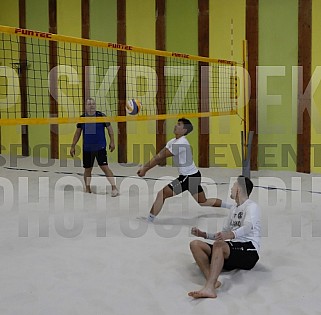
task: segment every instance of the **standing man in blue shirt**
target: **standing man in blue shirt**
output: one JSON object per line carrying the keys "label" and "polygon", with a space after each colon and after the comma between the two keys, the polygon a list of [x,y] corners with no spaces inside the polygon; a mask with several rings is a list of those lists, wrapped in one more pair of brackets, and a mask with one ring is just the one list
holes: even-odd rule
{"label": "standing man in blue shirt", "polygon": [[[98,122],[96,123],[78,123],[73,139],[70,152],[72,158],[75,154],[75,147],[80,138],[82,132],[83,134],[83,166],[85,169],[84,174],[85,190],[87,193],[91,193],[91,188],[90,186],[92,169],[94,164],[94,160],[97,159],[98,164],[106,176],[112,188],[111,196],[115,197],[119,195],[115,182],[114,176],[108,165],[106,146],[105,127],[107,129],[110,140],[109,149],[112,153],[115,149],[113,128],[109,122]],[[80,117],[103,117],[106,115],[101,112],[96,110],[96,101],[92,98],[88,98],[85,107],[85,113]]]}

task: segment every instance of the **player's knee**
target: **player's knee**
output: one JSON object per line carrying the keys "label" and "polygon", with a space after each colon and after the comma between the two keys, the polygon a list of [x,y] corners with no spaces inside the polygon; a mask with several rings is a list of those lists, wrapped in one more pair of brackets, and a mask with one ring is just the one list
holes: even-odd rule
{"label": "player's knee", "polygon": [[225,247],[226,246],[226,242],[224,241],[215,241],[213,245],[213,249],[221,249]]}
{"label": "player's knee", "polygon": [[157,195],[157,199],[163,199],[163,200],[167,198],[164,196],[164,191],[162,190],[158,192]]}
{"label": "player's knee", "polygon": [[171,192],[169,192],[163,189],[164,190],[159,191],[157,195],[158,198],[162,198],[164,200],[172,196]]}
{"label": "player's knee", "polygon": [[195,194],[193,194],[193,197],[197,203],[201,206],[208,206],[206,202],[207,202],[207,200],[205,196],[199,193]]}
{"label": "player's knee", "polygon": [[190,250],[193,252],[198,249],[200,248],[202,242],[198,240],[194,240],[190,242]]}

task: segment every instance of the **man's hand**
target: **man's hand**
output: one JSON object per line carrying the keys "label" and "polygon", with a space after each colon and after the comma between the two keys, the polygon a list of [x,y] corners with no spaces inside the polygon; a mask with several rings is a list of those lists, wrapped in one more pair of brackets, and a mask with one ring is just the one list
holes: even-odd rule
{"label": "man's hand", "polygon": [[227,232],[219,232],[215,234],[215,239],[216,241],[220,241],[224,240],[233,239],[234,237],[234,233],[231,231]]}
{"label": "man's hand", "polygon": [[143,166],[139,168],[137,172],[137,175],[140,177],[144,177],[147,171]]}
{"label": "man's hand", "polygon": [[194,226],[191,230],[191,234],[195,236],[200,237],[206,238],[207,234],[206,236],[206,232],[202,231],[199,229],[195,227]]}
{"label": "man's hand", "polygon": [[73,158],[75,154],[75,146],[71,146],[70,153],[70,154]]}
{"label": "man's hand", "polygon": [[109,147],[110,152],[113,152],[115,148],[115,146],[114,142],[110,142]]}

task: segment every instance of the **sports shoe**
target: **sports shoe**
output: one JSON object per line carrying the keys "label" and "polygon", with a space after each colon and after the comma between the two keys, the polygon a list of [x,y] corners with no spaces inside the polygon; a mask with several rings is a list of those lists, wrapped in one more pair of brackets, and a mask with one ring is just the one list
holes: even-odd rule
{"label": "sports shoe", "polygon": [[115,197],[119,195],[119,193],[118,189],[113,189],[111,193],[111,197]]}

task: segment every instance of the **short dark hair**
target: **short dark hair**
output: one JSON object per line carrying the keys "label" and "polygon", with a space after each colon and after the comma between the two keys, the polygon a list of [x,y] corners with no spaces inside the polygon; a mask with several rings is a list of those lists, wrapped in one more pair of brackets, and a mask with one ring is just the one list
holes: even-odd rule
{"label": "short dark hair", "polygon": [[86,100],[86,104],[88,101],[93,101],[96,105],[96,102],[94,98],[92,97],[88,97]]}
{"label": "short dark hair", "polygon": [[186,129],[187,130],[185,134],[186,135],[193,131],[193,126],[191,122],[189,122],[191,121],[185,118],[181,118],[177,120],[179,121],[177,122],[182,122],[184,125],[184,129]]}
{"label": "short dark hair", "polygon": [[249,197],[253,189],[253,183],[249,178],[242,175],[240,175],[239,177],[238,175],[237,181],[239,185],[243,191],[244,192],[246,191],[248,197]]}

